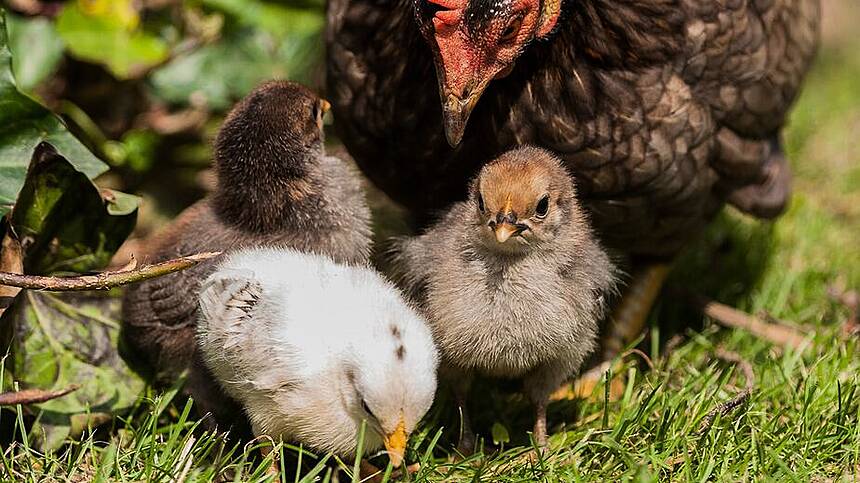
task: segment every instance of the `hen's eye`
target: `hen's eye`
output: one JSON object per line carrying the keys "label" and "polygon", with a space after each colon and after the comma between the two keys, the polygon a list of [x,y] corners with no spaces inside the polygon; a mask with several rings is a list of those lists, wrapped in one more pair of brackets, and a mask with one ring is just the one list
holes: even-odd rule
{"label": "hen's eye", "polygon": [[522,22],[522,17],[516,17],[508,24],[502,33],[499,41],[502,43],[506,43],[510,42],[515,39],[520,29]]}
{"label": "hen's eye", "polygon": [[544,218],[548,215],[549,201],[549,197],[550,196],[546,195],[540,199],[538,203],[536,208],[535,213],[538,218]]}
{"label": "hen's eye", "polygon": [[479,193],[477,197],[478,206],[480,211],[483,212],[485,211],[485,207],[483,199],[481,194]]}

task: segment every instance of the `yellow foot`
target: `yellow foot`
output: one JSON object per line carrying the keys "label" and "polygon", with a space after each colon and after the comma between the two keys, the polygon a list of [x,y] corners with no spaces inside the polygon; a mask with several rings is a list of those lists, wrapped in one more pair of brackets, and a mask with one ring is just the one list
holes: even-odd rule
{"label": "yellow foot", "polygon": [[[604,397],[604,391],[594,391],[599,386],[605,381],[605,373],[610,368],[611,361],[606,361],[592,368],[575,381],[571,383],[566,383],[550,395],[550,401],[570,400],[577,399],[602,400]],[[624,389],[624,379],[621,373],[621,364],[619,363],[612,367],[612,379],[610,380],[609,397],[611,401],[619,399],[623,393]]]}
{"label": "yellow foot", "polygon": [[629,285],[623,291],[620,301],[613,311],[606,329],[602,338],[603,360],[610,360],[619,354],[628,345],[634,341],[642,332],[649,314],[662,288],[670,269],[669,264],[654,264],[641,267],[635,271]]}
{"label": "yellow foot", "polygon": [[[595,388],[604,382],[606,370],[610,368],[611,361],[617,356],[642,333],[649,314],[670,270],[669,264],[651,264],[635,270],[630,283],[623,291],[620,301],[613,311],[601,340],[603,362],[597,366],[592,368],[572,383],[566,383],[550,396],[551,401],[579,399],[601,400],[604,396],[603,391],[595,392]],[[610,401],[618,399],[623,392],[625,384],[620,362],[612,367],[612,377],[609,390]]]}

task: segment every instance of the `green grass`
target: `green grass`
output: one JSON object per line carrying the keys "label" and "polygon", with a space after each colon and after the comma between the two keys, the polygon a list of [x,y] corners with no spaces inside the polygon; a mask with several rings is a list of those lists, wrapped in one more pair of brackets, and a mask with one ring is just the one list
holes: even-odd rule
{"label": "green grass", "polygon": [[[789,212],[774,224],[758,223],[728,210],[678,262],[668,285],[691,288],[751,313],[767,312],[771,316],[794,324],[808,335],[800,351],[784,350],[741,331],[723,329],[690,310],[667,290],[653,314],[643,346],[650,349],[653,370],[633,356],[622,361],[627,385],[618,401],[559,402],[550,407],[551,450],[538,459],[529,458],[527,405],[514,393],[476,402],[491,409],[476,415],[479,430],[486,438],[494,421],[505,425],[514,443],[455,463],[448,456],[456,421],[436,410],[429,415],[430,422],[411,439],[408,462],[421,461],[421,470],[410,478],[414,481],[669,481],[857,481],[860,477],[860,356],[857,337],[841,333],[848,310],[829,300],[825,290],[833,283],[860,288],[860,58],[860,38],[846,45],[825,47],[792,116],[786,138],[796,175],[795,195]],[[40,454],[23,439],[4,448],[0,457],[0,478],[5,481],[266,481],[271,457],[261,458],[258,449],[265,441],[231,448],[221,438],[200,432],[189,416],[191,407],[174,399],[174,392],[147,394],[130,416],[90,433],[56,453]],[[333,468],[342,468],[341,480],[352,480],[353,464],[278,445],[284,481],[332,480]],[[708,432],[698,435],[705,414],[743,391],[747,380],[737,366],[714,358],[717,347],[736,352],[753,366],[754,387],[750,401],[724,417],[718,417]],[[20,410],[0,413],[0,425],[23,425]],[[675,334],[684,341],[664,355],[666,341]]]}

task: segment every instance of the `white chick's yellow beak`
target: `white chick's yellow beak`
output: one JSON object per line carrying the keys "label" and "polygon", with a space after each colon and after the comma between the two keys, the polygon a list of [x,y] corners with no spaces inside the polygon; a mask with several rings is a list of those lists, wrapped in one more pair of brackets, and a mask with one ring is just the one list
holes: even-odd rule
{"label": "white chick's yellow beak", "polygon": [[502,223],[495,226],[494,231],[496,239],[499,243],[504,243],[512,236],[516,234],[520,231],[517,227],[509,223]]}
{"label": "white chick's yellow beak", "polygon": [[394,467],[398,467],[402,464],[404,457],[407,441],[407,436],[405,428],[405,422],[402,414],[397,426],[393,432],[384,436],[383,441],[391,462]]}

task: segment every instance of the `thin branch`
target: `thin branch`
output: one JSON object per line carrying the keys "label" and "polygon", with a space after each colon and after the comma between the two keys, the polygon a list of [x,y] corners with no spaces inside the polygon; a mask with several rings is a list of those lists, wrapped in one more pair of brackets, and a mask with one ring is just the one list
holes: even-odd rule
{"label": "thin branch", "polygon": [[718,414],[721,416],[725,416],[748,401],[751,396],[753,390],[755,377],[752,365],[736,352],[729,351],[719,347],[715,352],[716,357],[729,362],[735,363],[741,370],[744,374],[745,380],[745,389],[735,397],[725,402],[720,404],[709,412],[703,419],[701,428],[697,431],[696,435],[701,436],[707,433],[711,427]]}
{"label": "thin branch", "polygon": [[22,404],[30,404],[41,403],[64,396],[78,389],[80,385],[72,385],[64,389],[51,391],[40,389],[27,389],[19,391],[0,393],[0,406],[8,406]]}
{"label": "thin branch", "polygon": [[192,255],[150,265],[146,265],[138,269],[128,271],[109,271],[94,275],[87,275],[66,277],[23,275],[5,272],[0,272],[0,285],[17,287],[34,290],[69,291],[107,290],[116,287],[158,277],[189,268],[199,263],[220,255],[221,252],[209,252]]}
{"label": "thin branch", "polygon": [[650,370],[654,370],[654,365],[649,356],[642,351],[636,348],[631,348],[623,353],[620,358],[623,359],[630,355],[634,354],[637,355],[646,363]]}
{"label": "thin branch", "polygon": [[722,325],[733,328],[741,329],[777,345],[788,346],[795,350],[799,349],[804,341],[804,338],[800,332],[789,326],[777,324],[770,324],[744,312],[699,295],[691,295],[690,297],[694,305],[705,315],[713,319]]}
{"label": "thin branch", "polygon": [[860,294],[855,290],[845,290],[836,285],[832,285],[827,288],[827,292],[830,298],[844,307],[848,310],[848,317],[843,326],[843,333],[846,335],[860,333]]}

